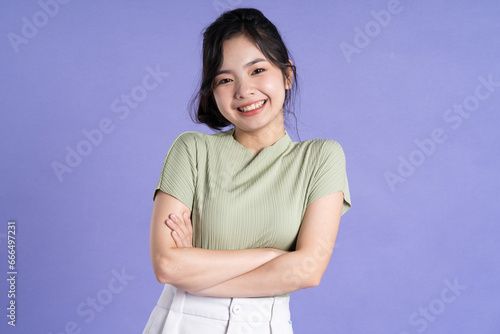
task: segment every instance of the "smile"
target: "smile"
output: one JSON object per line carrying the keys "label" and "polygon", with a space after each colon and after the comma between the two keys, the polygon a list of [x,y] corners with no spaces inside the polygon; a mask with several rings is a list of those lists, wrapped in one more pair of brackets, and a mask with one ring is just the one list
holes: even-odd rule
{"label": "smile", "polygon": [[248,106],[242,107],[237,108],[239,111],[246,112],[254,110],[259,108],[263,106],[267,101],[268,100],[263,100],[252,104]]}

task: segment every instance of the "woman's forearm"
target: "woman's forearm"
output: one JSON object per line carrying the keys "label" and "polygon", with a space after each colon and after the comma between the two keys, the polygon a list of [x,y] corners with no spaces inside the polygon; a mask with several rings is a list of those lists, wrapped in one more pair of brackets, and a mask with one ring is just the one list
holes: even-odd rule
{"label": "woman's forearm", "polygon": [[174,197],[163,192],[158,191],[153,208],[150,235],[150,245],[151,257],[154,273],[160,283],[169,283],[183,290],[199,290],[213,286],[243,274],[254,269],[284,253],[284,251],[269,248],[237,250],[210,250],[185,246],[192,245],[192,232],[189,208]]}
{"label": "woman's forearm", "polygon": [[330,257],[329,252],[324,252],[320,249],[315,253],[310,253],[303,251],[296,251],[287,253],[276,258],[251,271],[209,288],[200,290],[186,290],[191,293],[202,296],[223,297],[257,297],[278,295],[288,293],[302,289],[317,286],[325,269],[324,263],[325,257]]}
{"label": "woman's forearm", "polygon": [[189,292],[203,296],[226,297],[254,297],[278,295],[318,285],[330,261],[338,232],[343,202],[343,192],[338,191],[322,197],[311,203],[306,210],[297,239],[296,250],[280,256],[249,272],[207,289],[190,291]]}
{"label": "woman's forearm", "polygon": [[172,248],[164,258],[156,262],[162,267],[161,272],[165,273],[161,280],[159,279],[162,283],[169,283],[182,290],[187,291],[203,290],[234,278],[253,270],[272,260],[285,252],[274,249],[215,250],[210,250],[191,247],[189,248]]}

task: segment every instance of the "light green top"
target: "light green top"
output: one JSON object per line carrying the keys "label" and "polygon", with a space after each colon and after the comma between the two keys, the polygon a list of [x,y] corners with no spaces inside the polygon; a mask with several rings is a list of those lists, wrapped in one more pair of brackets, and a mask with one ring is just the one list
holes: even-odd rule
{"label": "light green top", "polygon": [[274,144],[263,149],[256,155],[233,138],[234,128],[210,134],[190,131],[180,134],[174,141],[167,153],[159,180],[154,195],[158,189],[177,198],[192,210],[193,246],[201,248],[219,250],[230,250],[256,248],[273,248],[290,251],[294,249],[300,226],[308,204],[325,195],[339,191],[344,192],[343,214],[351,207],[351,203],[345,166],[345,156],[340,143],[330,139],[314,139],[301,142],[293,142],[285,129],[285,135]]}

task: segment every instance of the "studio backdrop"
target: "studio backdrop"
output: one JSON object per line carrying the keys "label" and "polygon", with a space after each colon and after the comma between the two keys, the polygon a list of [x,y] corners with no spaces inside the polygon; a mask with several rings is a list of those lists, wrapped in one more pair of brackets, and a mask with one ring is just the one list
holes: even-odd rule
{"label": "studio backdrop", "polygon": [[[187,131],[214,132],[207,127],[191,122],[187,106],[200,81],[202,30],[225,10],[249,6],[261,10],[279,29],[297,67],[300,91],[296,107],[297,122],[290,117],[285,124],[293,141],[321,138],[337,140],[344,149],[353,209],[343,216],[333,255],[320,286],[291,293],[292,322],[296,333],[389,334],[500,333],[500,224],[499,193],[500,61],[500,2],[492,0],[458,0],[274,1],[246,0],[144,1],[11,0],[0,3],[1,63],[0,92],[0,277],[1,333],[141,333],[162,290],[153,273],[149,252],[149,230],[154,192],[166,152],[178,134]],[[316,266],[313,258],[295,274],[300,275]]]}

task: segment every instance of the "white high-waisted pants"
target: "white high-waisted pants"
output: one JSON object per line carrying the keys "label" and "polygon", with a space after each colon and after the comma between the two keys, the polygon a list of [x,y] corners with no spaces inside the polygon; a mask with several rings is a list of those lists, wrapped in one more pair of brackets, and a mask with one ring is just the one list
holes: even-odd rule
{"label": "white high-waisted pants", "polygon": [[197,296],[180,290],[169,284],[166,284],[157,304],[151,314],[142,334],[272,334],[293,334],[289,306],[289,297],[241,298],[222,298]]}

